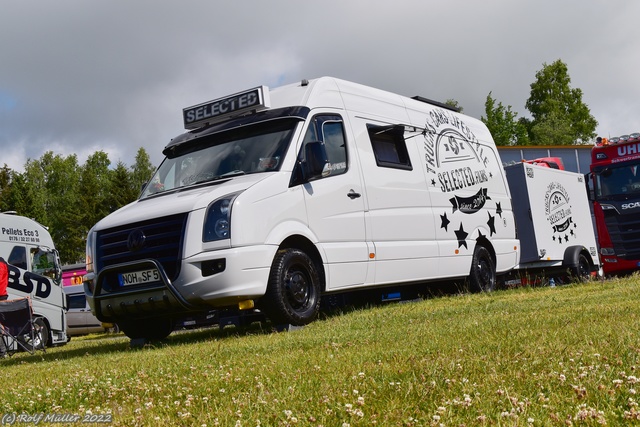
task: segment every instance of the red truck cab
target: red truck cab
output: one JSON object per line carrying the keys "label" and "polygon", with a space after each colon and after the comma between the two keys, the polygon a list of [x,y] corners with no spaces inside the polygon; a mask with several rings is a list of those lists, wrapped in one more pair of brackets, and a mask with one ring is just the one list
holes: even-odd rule
{"label": "red truck cab", "polygon": [[590,171],[593,187],[591,195],[604,275],[612,275],[629,273],[640,269],[640,169],[640,132],[608,139],[599,137],[593,149]]}

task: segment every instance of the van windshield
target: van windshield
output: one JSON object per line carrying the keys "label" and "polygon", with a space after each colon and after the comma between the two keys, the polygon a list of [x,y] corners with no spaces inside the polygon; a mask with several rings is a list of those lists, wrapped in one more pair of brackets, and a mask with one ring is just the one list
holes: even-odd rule
{"label": "van windshield", "polygon": [[281,119],[241,127],[212,134],[181,144],[175,152],[164,160],[142,193],[141,199],[160,193],[208,182],[240,175],[276,171],[280,169],[283,159],[299,120],[295,119]]}

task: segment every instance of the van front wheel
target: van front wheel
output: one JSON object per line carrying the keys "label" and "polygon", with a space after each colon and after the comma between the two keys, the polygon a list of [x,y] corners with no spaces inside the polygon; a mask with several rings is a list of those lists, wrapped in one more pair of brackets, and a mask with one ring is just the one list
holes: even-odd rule
{"label": "van front wheel", "polygon": [[174,323],[170,318],[160,318],[156,319],[141,319],[126,321],[119,321],[118,324],[119,328],[131,339],[161,340],[166,338],[173,331]]}
{"label": "van front wheel", "polygon": [[266,293],[260,305],[265,314],[276,325],[289,324],[296,326],[301,326],[309,323],[316,319],[319,311],[320,301],[320,278],[313,260],[301,250],[289,248],[278,251],[272,265]]}
{"label": "van front wheel", "polygon": [[488,249],[483,246],[476,245],[472,259],[472,263],[469,278],[471,286],[471,290],[477,292],[490,292],[496,289],[496,270],[495,263]]}

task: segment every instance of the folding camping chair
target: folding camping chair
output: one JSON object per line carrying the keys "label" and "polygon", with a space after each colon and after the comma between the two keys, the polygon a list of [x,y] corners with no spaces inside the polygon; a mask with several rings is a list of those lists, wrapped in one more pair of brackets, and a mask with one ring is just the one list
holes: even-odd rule
{"label": "folding camping chair", "polygon": [[34,320],[30,297],[26,297],[9,300],[0,301],[0,337],[3,341],[6,353],[10,356],[21,349],[33,354],[39,349],[45,351],[43,344],[41,325]]}

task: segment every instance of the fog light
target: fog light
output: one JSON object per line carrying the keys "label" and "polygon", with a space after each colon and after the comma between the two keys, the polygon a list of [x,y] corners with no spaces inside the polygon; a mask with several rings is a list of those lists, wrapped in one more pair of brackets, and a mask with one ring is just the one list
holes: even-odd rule
{"label": "fog light", "polygon": [[226,259],[213,259],[215,260],[210,260],[202,262],[201,268],[203,277],[205,277],[220,273],[226,269]]}
{"label": "fog light", "polygon": [[253,300],[245,300],[239,302],[238,306],[240,310],[244,310],[253,309],[255,305]]}

